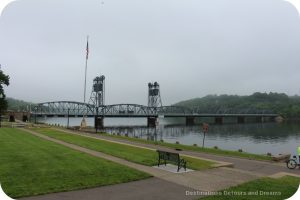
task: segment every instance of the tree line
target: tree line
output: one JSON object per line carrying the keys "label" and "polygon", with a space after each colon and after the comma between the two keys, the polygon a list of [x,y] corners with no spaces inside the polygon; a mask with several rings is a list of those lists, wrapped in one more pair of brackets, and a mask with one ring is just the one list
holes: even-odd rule
{"label": "tree line", "polygon": [[180,102],[174,105],[179,106],[187,107],[191,109],[195,112],[202,113],[274,113],[279,114],[286,118],[300,118],[300,96],[297,95],[293,96],[289,96],[283,93],[263,93],[257,92],[249,96],[227,95],[208,95],[204,97],[192,99]]}
{"label": "tree line", "polygon": [[[274,113],[279,114],[286,118],[300,118],[300,96],[289,96],[285,94],[281,93],[261,93],[257,92],[253,94],[248,96],[228,95],[208,95],[204,97],[200,98],[196,98],[184,101],[174,104],[176,106],[181,106],[186,107],[192,110],[197,113],[228,113],[226,114],[235,113]],[[30,104],[33,108],[34,103],[27,102],[11,98],[7,98],[8,103],[7,108],[8,110],[19,111],[28,111]]]}
{"label": "tree line", "polygon": [[7,109],[7,105],[6,96],[4,90],[4,86],[8,86],[9,85],[9,81],[10,77],[4,73],[3,72],[0,68],[0,114],[5,110]]}
{"label": "tree line", "polygon": [[34,103],[28,102],[21,100],[16,99],[8,97],[7,99],[6,97],[7,103],[7,109],[13,111],[21,111],[19,112],[25,111],[29,111],[31,106],[32,109],[35,105]]}

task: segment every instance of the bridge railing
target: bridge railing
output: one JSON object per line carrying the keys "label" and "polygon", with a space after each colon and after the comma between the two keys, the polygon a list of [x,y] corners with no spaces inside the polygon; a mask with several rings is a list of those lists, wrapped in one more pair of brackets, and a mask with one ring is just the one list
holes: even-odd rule
{"label": "bridge railing", "polygon": [[189,115],[193,114],[193,111],[192,110],[185,107],[173,106],[164,106],[157,108],[157,113],[160,115]]}
{"label": "bridge railing", "polygon": [[47,102],[38,104],[34,109],[34,113],[42,115],[68,115],[66,114],[73,115],[93,115],[116,116],[128,115],[139,116],[154,116],[167,114],[171,115],[180,114],[193,114],[192,110],[183,107],[173,106],[151,107],[135,104],[118,104],[102,106],[97,108],[92,105],[78,102],[66,101],[57,101],[55,102]]}
{"label": "bridge railing", "polygon": [[140,105],[136,104],[116,104],[112,105],[108,105],[101,107],[100,111],[99,109],[99,114],[107,116],[115,116],[120,115],[118,116],[127,115],[140,115],[145,116],[149,114],[149,111],[147,106]]}
{"label": "bridge railing", "polygon": [[93,105],[89,104],[82,103],[78,102],[58,101],[59,102],[48,102],[37,104],[34,108],[34,114],[43,115],[68,115],[66,114],[73,115],[94,115],[95,109]]}

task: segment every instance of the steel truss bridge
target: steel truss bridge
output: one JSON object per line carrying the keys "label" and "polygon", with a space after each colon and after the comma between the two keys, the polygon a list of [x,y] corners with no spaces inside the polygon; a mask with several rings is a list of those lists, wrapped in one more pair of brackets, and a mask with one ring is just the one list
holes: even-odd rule
{"label": "steel truss bridge", "polygon": [[47,116],[48,117],[80,117],[84,116],[91,117],[97,116],[110,117],[171,117],[276,117],[280,115],[272,113],[265,111],[261,111],[251,109],[245,110],[239,113],[234,113],[229,110],[218,110],[214,113],[204,113],[196,112],[190,109],[185,107],[173,106],[149,107],[144,105],[132,104],[118,104],[108,105],[96,107],[95,105],[91,104],[84,103],[72,101],[55,101],[51,102],[40,103],[35,106],[32,115],[39,117]]}
{"label": "steel truss bridge", "polygon": [[32,114],[39,116],[49,116],[47,117],[55,116],[59,117],[70,116],[76,117],[83,116],[96,116],[98,115],[108,117],[156,117],[160,115],[184,115],[184,116],[193,114],[191,110],[187,108],[174,106],[150,107],[144,105],[132,104],[118,104],[108,105],[96,107],[94,105],[85,103],[69,101],[57,101],[53,102],[48,102],[37,104]]}

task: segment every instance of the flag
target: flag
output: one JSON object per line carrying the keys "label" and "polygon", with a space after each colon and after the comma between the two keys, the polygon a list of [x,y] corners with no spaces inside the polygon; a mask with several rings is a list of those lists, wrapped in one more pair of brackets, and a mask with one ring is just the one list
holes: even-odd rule
{"label": "flag", "polygon": [[86,53],[86,59],[88,59],[89,51],[89,45],[87,40]]}

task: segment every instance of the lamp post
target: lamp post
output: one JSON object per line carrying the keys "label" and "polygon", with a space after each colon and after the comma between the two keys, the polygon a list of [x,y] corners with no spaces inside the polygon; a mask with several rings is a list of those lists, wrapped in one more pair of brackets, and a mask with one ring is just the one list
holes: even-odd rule
{"label": "lamp post", "polygon": [[68,108],[67,121],[67,128],[69,128],[69,120],[70,108]]}
{"label": "lamp post", "polygon": [[36,125],[37,121],[37,107],[34,108],[35,112],[35,116],[34,114],[35,117],[34,122]]}
{"label": "lamp post", "polygon": [[206,133],[207,133],[209,128],[209,124],[205,123],[203,123],[202,127],[204,136],[203,139],[202,149],[203,147],[204,149],[204,145]]}
{"label": "lamp post", "polygon": [[99,108],[97,105],[96,109],[96,113],[95,122],[95,129],[96,133],[97,133],[99,125],[99,120],[98,117],[99,119],[98,115],[99,113],[97,112],[99,111],[98,108]]}

